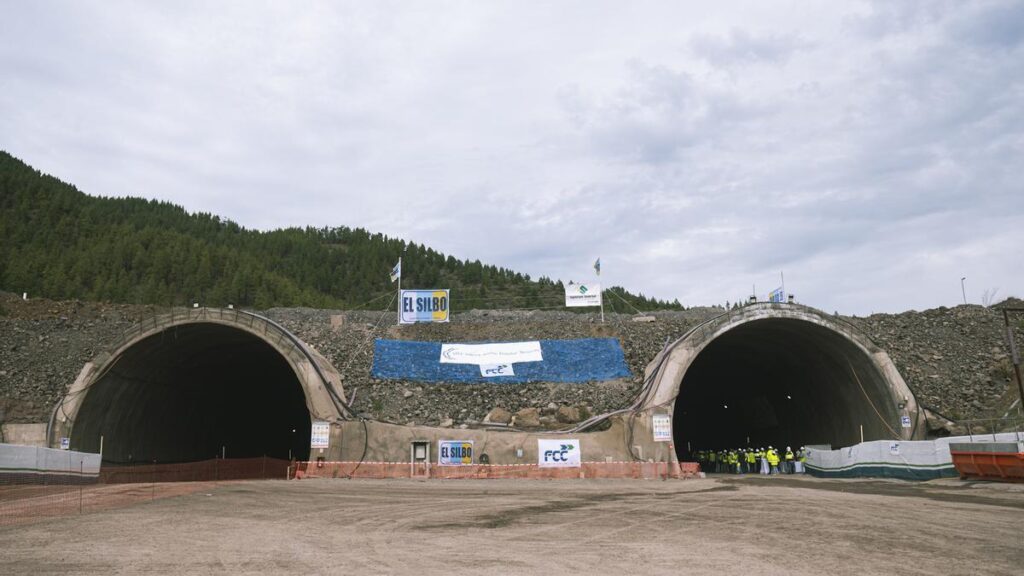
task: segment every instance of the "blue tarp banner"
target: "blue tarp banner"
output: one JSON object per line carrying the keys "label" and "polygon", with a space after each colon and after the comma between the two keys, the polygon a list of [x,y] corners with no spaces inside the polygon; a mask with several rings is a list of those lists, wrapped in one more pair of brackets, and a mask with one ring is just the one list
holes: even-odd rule
{"label": "blue tarp banner", "polygon": [[625,361],[623,351],[618,340],[609,338],[593,338],[569,340],[540,340],[544,360],[537,362],[519,362],[514,364],[514,376],[483,377],[479,365],[440,363],[441,343],[376,339],[372,376],[381,379],[396,379],[426,382],[487,383],[491,384],[541,382],[578,383],[631,377],[631,373]]}

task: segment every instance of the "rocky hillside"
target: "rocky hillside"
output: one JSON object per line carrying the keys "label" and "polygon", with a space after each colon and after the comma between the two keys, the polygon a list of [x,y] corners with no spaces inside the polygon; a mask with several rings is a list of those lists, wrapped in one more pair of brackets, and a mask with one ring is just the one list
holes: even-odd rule
{"label": "rocky hillside", "polygon": [[[1020,300],[1011,300],[992,308],[970,305],[890,315],[881,314],[851,319],[892,357],[903,377],[921,402],[954,420],[983,418],[1003,416],[1018,395],[1013,376],[1013,370],[1005,334],[1005,325],[1000,306],[1023,307]],[[1010,317],[1019,351],[1024,342],[1024,313]]]}
{"label": "rocky hillside", "polygon": [[[455,316],[451,324],[403,326],[403,339],[468,341],[600,337],[619,337],[634,378],[591,386],[542,384],[516,385],[430,385],[375,380],[370,377],[374,337],[398,337],[392,313],[333,311],[292,308],[266,311],[328,358],[343,373],[348,394],[355,394],[354,409],[391,421],[436,424],[451,420],[454,425],[479,421],[496,405],[513,411],[531,407],[552,418],[556,406],[573,406],[592,413],[623,407],[634,398],[645,366],[665,344],[698,323],[723,311],[718,308],[694,308],[684,312],[656,312],[657,322],[636,322],[626,315],[610,315],[603,325],[592,316],[561,312],[475,311]],[[953,419],[1000,417],[1016,397],[1000,311],[993,308],[961,306],[893,315],[876,314],[867,318],[848,318],[890,353],[909,385],[925,405]],[[124,330],[141,319],[165,310],[151,306],[22,300],[12,294],[0,293],[0,422],[42,422],[87,361],[118,342]],[[1017,317],[1018,343],[1024,343],[1021,327],[1024,317]]]}

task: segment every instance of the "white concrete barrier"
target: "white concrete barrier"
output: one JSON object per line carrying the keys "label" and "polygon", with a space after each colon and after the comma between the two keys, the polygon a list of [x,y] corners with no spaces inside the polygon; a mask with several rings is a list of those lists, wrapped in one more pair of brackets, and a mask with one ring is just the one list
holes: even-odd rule
{"label": "white concrete barrier", "polygon": [[814,476],[839,478],[866,477],[881,477],[911,480],[928,480],[943,477],[957,477],[958,474],[953,465],[949,449],[949,443],[974,442],[1017,442],[1024,437],[1021,433],[1002,433],[997,434],[951,437],[926,441],[873,441],[835,450],[807,449],[806,471]]}
{"label": "white concrete barrier", "polygon": [[101,455],[64,450],[5,444],[0,444],[0,476],[7,482],[22,482],[33,483],[35,479],[43,477],[61,480],[70,480],[81,479],[88,482],[98,479],[101,462]]}

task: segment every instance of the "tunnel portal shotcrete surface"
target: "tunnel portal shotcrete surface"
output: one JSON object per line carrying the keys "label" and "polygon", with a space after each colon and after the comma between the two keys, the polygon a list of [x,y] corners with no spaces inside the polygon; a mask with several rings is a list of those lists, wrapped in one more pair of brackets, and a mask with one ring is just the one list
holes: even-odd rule
{"label": "tunnel portal shotcrete surface", "polygon": [[894,399],[893,387],[868,353],[846,336],[821,325],[801,320],[769,317],[740,324],[717,336],[699,351],[683,376],[674,408],[674,427],[677,446],[681,457],[688,457],[687,450],[774,446],[780,448],[817,444],[848,446],[859,442],[861,424],[866,440],[893,438],[900,429],[899,399]]}
{"label": "tunnel portal shotcrete surface", "polygon": [[309,458],[310,416],[302,386],[288,361],[266,341],[247,331],[217,323],[193,323],[174,326],[144,338],[120,353],[108,370],[90,385],[74,418],[72,449],[98,452],[100,435],[104,436],[103,459],[112,462],[176,462],[202,460],[221,456],[223,450],[229,458],[264,456]]}

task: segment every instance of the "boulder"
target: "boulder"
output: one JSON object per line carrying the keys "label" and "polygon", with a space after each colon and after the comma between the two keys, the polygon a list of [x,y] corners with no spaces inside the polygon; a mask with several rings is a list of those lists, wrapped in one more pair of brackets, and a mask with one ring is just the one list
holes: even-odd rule
{"label": "boulder", "polygon": [[486,423],[510,424],[513,415],[508,411],[501,407],[495,407],[484,417],[483,421]]}
{"label": "boulder", "polygon": [[564,423],[575,423],[581,420],[580,410],[573,406],[560,406],[556,415],[558,421]]}
{"label": "boulder", "polygon": [[513,425],[517,427],[536,427],[540,425],[539,412],[536,408],[524,408],[515,413]]}

